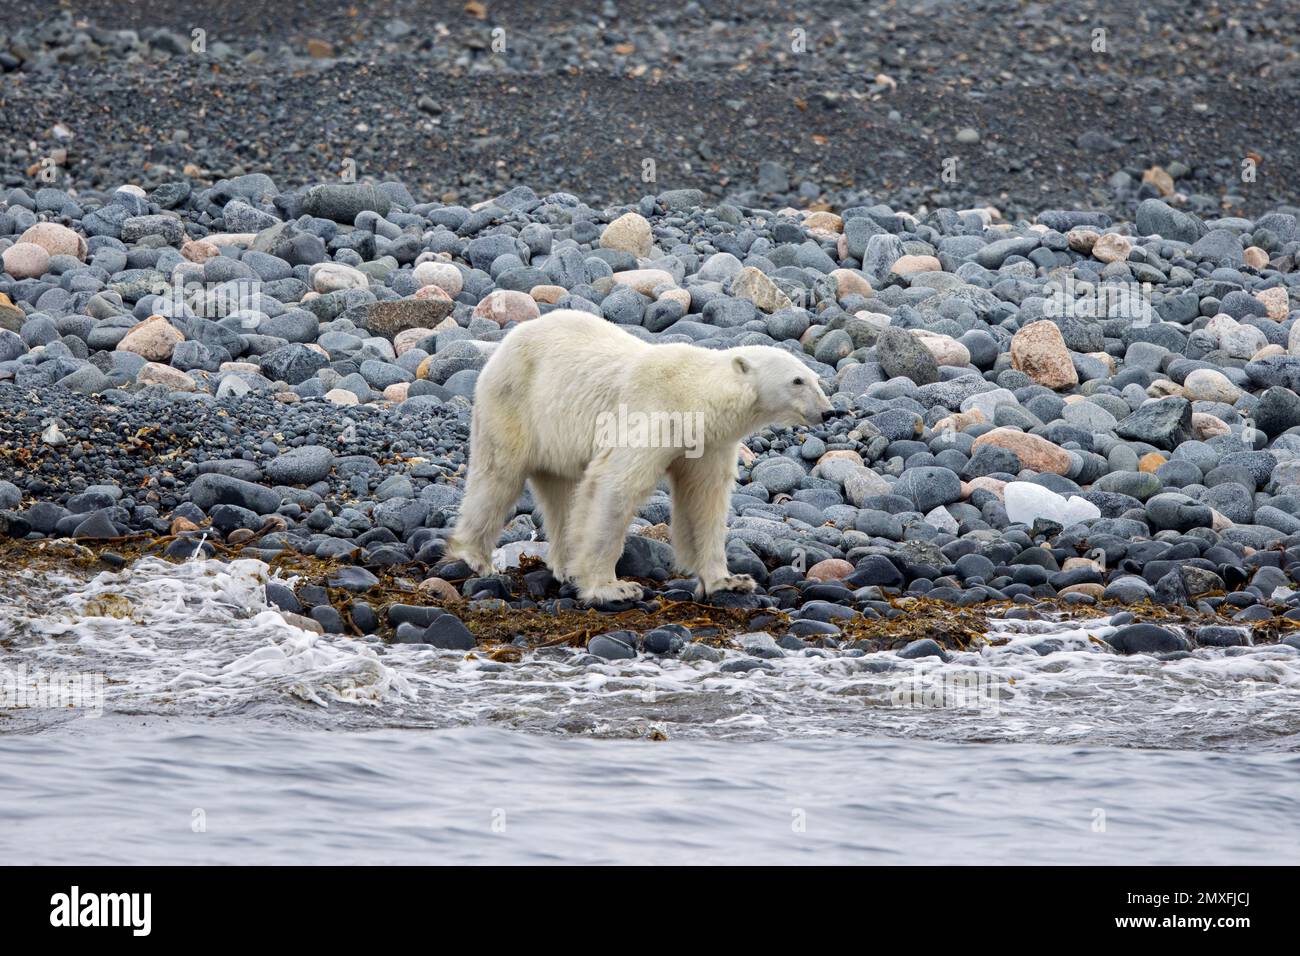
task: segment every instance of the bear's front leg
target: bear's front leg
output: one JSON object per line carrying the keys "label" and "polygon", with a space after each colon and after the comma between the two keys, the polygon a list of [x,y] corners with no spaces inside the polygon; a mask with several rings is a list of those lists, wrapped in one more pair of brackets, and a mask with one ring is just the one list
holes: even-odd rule
{"label": "bear's front leg", "polygon": [[749,574],[742,574],[736,575],[729,574],[707,581],[703,577],[696,589],[696,599],[702,598],[720,592],[750,593],[757,589],[757,583]]}
{"label": "bear's front leg", "polygon": [[720,591],[752,592],[758,586],[749,575],[731,575],[725,557],[726,519],[735,479],[737,448],[733,445],[720,449],[710,449],[698,458],[679,458],[670,468],[672,503],[672,536],[678,562],[683,570],[695,574],[699,580],[695,596],[700,597]]}
{"label": "bear's front leg", "polygon": [[652,449],[619,448],[602,450],[588,466],[574,497],[573,534],[569,539],[570,564],[580,599],[588,603],[598,604],[640,599],[643,592],[642,585],[617,579],[616,566],[623,549],[627,529],[638,508],[651,493],[664,468]]}
{"label": "bear's front leg", "polygon": [[643,587],[635,582],[615,579],[603,584],[595,584],[579,585],[579,599],[585,603],[593,605],[601,605],[640,600],[644,593]]}

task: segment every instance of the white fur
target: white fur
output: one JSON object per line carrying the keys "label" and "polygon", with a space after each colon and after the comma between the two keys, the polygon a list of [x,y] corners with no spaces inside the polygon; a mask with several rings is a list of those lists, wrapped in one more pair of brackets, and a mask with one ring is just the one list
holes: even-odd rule
{"label": "white fur", "polygon": [[[831,407],[815,376],[797,357],[774,347],[754,346],[717,351],[686,344],[649,345],[604,319],[580,311],[560,310],[520,325],[506,336],[478,376],[473,414],[468,484],[447,556],[463,559],[480,574],[489,572],[491,552],[527,480],[542,511],[549,547],[547,562],[557,579],[575,581],[583,601],[601,602],[640,597],[640,585],[616,580],[615,569],[629,524],[660,478],[667,474],[672,497],[672,541],[678,568],[699,577],[703,592],[754,588],[752,578],[730,575],[725,558],[726,515],[734,481],[739,440],[767,424],[814,425]],[[597,438],[599,414],[614,414],[621,403],[631,412],[699,414],[702,431],[690,456],[681,447],[602,447]]]}

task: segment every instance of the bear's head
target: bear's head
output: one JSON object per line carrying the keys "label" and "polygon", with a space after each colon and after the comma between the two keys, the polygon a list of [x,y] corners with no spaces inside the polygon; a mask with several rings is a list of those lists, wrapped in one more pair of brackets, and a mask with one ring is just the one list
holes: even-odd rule
{"label": "bear's head", "polygon": [[820,386],[816,375],[797,358],[784,350],[769,346],[748,346],[729,350],[733,371],[750,385],[755,396],[753,413],[756,420],[762,425],[815,426],[833,413],[833,407]]}

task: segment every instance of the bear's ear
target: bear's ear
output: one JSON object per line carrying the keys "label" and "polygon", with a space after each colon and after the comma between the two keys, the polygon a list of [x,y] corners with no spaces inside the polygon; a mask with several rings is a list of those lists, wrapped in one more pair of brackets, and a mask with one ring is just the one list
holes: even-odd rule
{"label": "bear's ear", "polygon": [[742,356],[738,355],[733,358],[732,363],[734,370],[739,374],[746,375],[750,372],[752,365]]}

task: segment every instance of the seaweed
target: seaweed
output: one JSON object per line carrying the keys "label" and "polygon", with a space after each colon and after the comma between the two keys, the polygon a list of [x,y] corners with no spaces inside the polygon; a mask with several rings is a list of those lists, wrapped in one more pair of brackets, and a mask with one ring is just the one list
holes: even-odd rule
{"label": "seaweed", "polygon": [[[585,646],[593,636],[619,630],[643,632],[668,625],[680,625],[690,631],[692,640],[720,647],[733,646],[735,636],[757,629],[783,633],[792,619],[778,608],[739,608],[657,598],[643,606],[615,612],[580,607],[552,610],[514,607],[504,602],[476,602],[443,599],[418,583],[428,570],[416,564],[371,569],[379,582],[363,594],[329,585],[330,576],[354,563],[342,558],[325,559],[284,550],[267,561],[273,575],[322,587],[352,636],[363,635],[350,614],[354,600],[369,603],[380,618],[379,637],[392,638],[386,611],[393,603],[443,607],[458,616],[478,641],[480,654],[499,662],[518,662],[524,649]],[[1171,606],[1146,602],[1130,605],[1104,600],[1087,605],[1044,599],[1031,605],[1002,600],[960,606],[920,594],[885,597],[892,613],[879,617],[861,615],[837,620],[842,642],[869,651],[898,649],[915,640],[929,637],[951,651],[1005,642],[989,636],[990,623],[1015,609],[1045,620],[1075,620],[1128,610],[1138,620],[1190,628],[1210,623],[1241,626],[1239,622],[1189,606]],[[115,570],[142,557],[166,557],[163,552],[174,540],[199,540],[195,532],[163,536],[143,534],[88,541],[65,539],[0,542],[0,560],[10,566],[39,570]],[[1300,628],[1300,622],[1276,616],[1250,625],[1256,644],[1272,643]],[[519,568],[501,573],[516,594],[524,591],[523,575],[544,565],[527,557]],[[205,540],[222,560],[251,556],[238,547],[232,547],[210,537]],[[243,546],[254,544],[266,528]]]}

